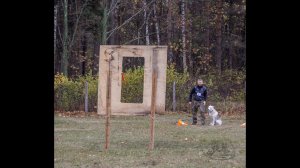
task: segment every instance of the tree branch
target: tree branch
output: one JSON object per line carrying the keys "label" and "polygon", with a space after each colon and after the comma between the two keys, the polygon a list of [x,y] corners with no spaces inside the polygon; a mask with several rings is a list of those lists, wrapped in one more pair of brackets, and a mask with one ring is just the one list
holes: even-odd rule
{"label": "tree branch", "polygon": [[[122,44],[123,45],[125,45],[139,39],[146,37],[147,35],[146,35],[144,36],[135,38]],[[149,36],[155,34],[156,34],[156,32],[152,32],[154,33],[148,34],[148,37]]]}
{"label": "tree branch", "polygon": [[142,8],[136,13],[124,22],[124,23],[110,31],[106,32],[111,34],[108,35],[108,36],[106,40],[108,40],[111,35],[117,30],[119,29],[126,24],[138,14],[145,8],[154,2],[156,0],[152,0],[152,1]]}
{"label": "tree branch", "polygon": [[120,0],[117,0],[115,4],[114,3],[114,7],[112,7],[112,4],[107,14],[108,17],[111,11],[112,12],[116,7]]}
{"label": "tree branch", "polygon": [[[125,45],[139,39],[146,37],[146,35],[144,36],[135,38],[122,44],[123,45]],[[148,34],[149,36],[152,35],[156,34],[156,32],[155,32]],[[167,29],[165,28],[166,29],[161,29],[160,32],[163,32]]]}
{"label": "tree branch", "polygon": [[83,5],[80,11],[79,16],[77,14],[77,16],[74,32],[72,38],[72,39],[69,44],[69,48],[71,48],[73,44],[74,40],[76,34],[79,21],[84,9],[87,4],[87,2],[90,0],[86,0]]}
{"label": "tree branch", "polygon": [[61,35],[59,25],[58,27],[57,30],[58,28],[58,33],[61,41],[62,47],[63,45],[63,40]]}

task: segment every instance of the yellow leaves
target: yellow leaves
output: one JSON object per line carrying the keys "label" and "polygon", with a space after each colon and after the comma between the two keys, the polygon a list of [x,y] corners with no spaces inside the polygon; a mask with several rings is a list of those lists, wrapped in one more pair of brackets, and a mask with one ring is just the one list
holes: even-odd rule
{"label": "yellow leaves", "polygon": [[167,71],[167,83],[173,83],[175,81],[177,83],[184,83],[189,78],[188,73],[178,73],[175,68],[175,66],[176,65],[172,64],[168,66]]}
{"label": "yellow leaves", "polygon": [[62,74],[64,73],[58,74],[60,73],[57,73],[54,78],[54,84],[57,85],[63,83],[68,82],[68,78],[67,77]]}
{"label": "yellow leaves", "polygon": [[168,44],[170,45],[170,49],[173,49],[175,51],[179,51],[180,49],[180,44],[178,43],[170,43],[172,44]]}

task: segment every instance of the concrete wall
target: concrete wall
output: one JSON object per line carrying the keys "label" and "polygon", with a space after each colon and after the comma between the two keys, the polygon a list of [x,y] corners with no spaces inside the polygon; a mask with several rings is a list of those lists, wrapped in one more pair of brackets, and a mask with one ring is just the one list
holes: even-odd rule
{"label": "concrete wall", "polygon": [[[111,76],[111,115],[141,115],[145,114],[150,113],[151,102],[152,80],[152,72],[154,67],[156,69],[158,74],[157,79],[156,106],[156,112],[165,112],[166,81],[167,57],[167,46],[159,46],[125,45],[121,46],[115,45],[100,45],[99,72],[98,100],[98,114],[102,115],[106,114],[106,105],[107,83],[107,74],[109,67],[108,68],[109,63],[105,60],[112,59],[110,64]],[[122,78],[121,74],[122,70],[122,63],[123,57],[144,57],[144,78],[143,103],[121,103],[121,90]]]}

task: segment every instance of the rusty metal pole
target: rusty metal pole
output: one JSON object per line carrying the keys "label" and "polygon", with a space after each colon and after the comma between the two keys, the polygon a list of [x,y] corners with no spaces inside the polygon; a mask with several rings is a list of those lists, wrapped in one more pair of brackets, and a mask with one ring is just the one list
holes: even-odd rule
{"label": "rusty metal pole", "polygon": [[154,69],[152,77],[152,91],[151,102],[151,106],[150,123],[150,139],[149,150],[153,150],[154,148],[154,126],[155,128],[154,124],[156,105],[156,96],[157,80],[157,73]]}
{"label": "rusty metal pole", "polygon": [[108,65],[107,78],[107,86],[106,103],[106,119],[105,128],[106,126],[105,131],[105,150],[107,151],[109,147],[110,143],[110,126],[111,110],[111,79],[110,64],[111,60],[110,58],[106,61],[108,61]]}

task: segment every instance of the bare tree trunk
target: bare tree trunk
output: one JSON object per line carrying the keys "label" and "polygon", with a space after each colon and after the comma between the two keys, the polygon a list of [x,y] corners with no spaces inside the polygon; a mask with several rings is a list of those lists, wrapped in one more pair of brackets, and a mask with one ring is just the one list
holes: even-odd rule
{"label": "bare tree trunk", "polygon": [[[82,43],[81,28],[82,27],[78,26],[78,30],[77,45],[77,55],[74,55],[78,57],[76,58],[79,58],[78,62],[79,66],[78,64],[79,68],[79,72],[77,73],[82,74],[83,68],[82,70],[83,66],[82,65],[84,60],[81,59],[84,59],[82,54],[83,52],[81,47]],[[81,2],[80,0],[76,0],[76,14],[80,14],[79,13],[81,9]],[[79,22],[78,25],[81,25]]]}
{"label": "bare tree trunk", "polygon": [[[193,39],[192,37],[193,31],[192,27],[193,23],[192,25],[192,21],[190,18],[188,21],[188,24],[186,25],[188,30],[187,35],[188,33],[188,37],[187,40],[188,38],[187,42],[188,41],[187,45],[188,45],[187,57],[189,61],[189,73],[192,74],[193,74],[193,67],[192,52],[192,39]],[[189,5],[189,3],[187,3],[186,8],[187,13],[190,14],[191,10],[190,10],[192,6]]]}
{"label": "bare tree trunk", "polygon": [[156,11],[156,0],[153,5],[154,15],[154,19],[156,32],[157,44],[158,45],[160,45],[160,38],[159,27]]}
{"label": "bare tree trunk", "polygon": [[183,66],[184,72],[187,72],[187,68],[186,55],[186,37],[185,32],[186,34],[185,25],[186,20],[185,15],[185,0],[181,0],[181,25],[182,41],[182,52],[183,62]]}
{"label": "bare tree trunk", "polygon": [[79,72],[81,75],[82,68],[81,70],[82,66],[81,67],[82,62],[81,49],[81,45],[80,47],[81,43],[81,37],[79,37],[77,41],[77,48],[76,49],[77,51],[75,55],[77,58],[78,64],[77,64],[79,68]]}
{"label": "bare tree trunk", "polygon": [[[208,59],[206,58],[210,57],[210,1],[205,1],[205,6],[204,13],[206,21],[205,24],[205,58]],[[206,67],[208,66],[205,66],[204,70],[208,69]]]}
{"label": "bare tree trunk", "polygon": [[83,36],[82,47],[82,53],[83,57],[82,68],[82,73],[80,74],[85,75],[86,73],[86,65],[87,59],[86,55],[87,49],[87,40],[85,32]]}
{"label": "bare tree trunk", "polygon": [[55,4],[54,9],[54,74],[56,70],[56,62],[57,58],[56,49],[56,45],[57,37],[56,39],[57,33],[56,35],[57,25],[57,20],[58,6],[59,5]]}
{"label": "bare tree trunk", "polygon": [[167,4],[168,8],[167,17],[167,38],[168,48],[171,44],[171,36],[172,26],[171,19],[172,21],[171,6],[171,0],[168,0]]}
{"label": "bare tree trunk", "polygon": [[189,70],[190,74],[193,74],[194,70],[193,67],[192,52],[192,36],[193,32],[191,24],[189,28],[189,33],[188,33],[189,35],[189,39],[190,37],[188,44],[188,52],[187,56],[189,60]]}
{"label": "bare tree trunk", "polygon": [[[110,20],[110,24],[109,24],[111,27],[111,29],[115,27],[116,27],[115,11],[115,8],[111,9],[113,8],[110,8],[111,12],[110,10],[111,14],[109,16]],[[109,44],[111,45],[115,45],[116,33],[114,33],[109,39]],[[116,0],[113,0],[109,3],[111,3],[110,6],[113,6],[116,2]]]}
{"label": "bare tree trunk", "polygon": [[216,36],[217,40],[216,51],[216,63],[219,75],[222,71],[221,63],[222,57],[222,0],[217,0],[217,12],[216,29]]}
{"label": "bare tree trunk", "polygon": [[229,14],[228,23],[229,21],[228,28],[228,37],[230,38],[229,42],[230,40],[229,51],[229,68],[232,69],[233,69],[233,61],[234,49],[233,51],[234,46],[233,43],[234,41],[232,37],[233,30],[234,26],[233,19],[233,13],[232,15],[233,9],[233,0],[230,0],[229,3]]}
{"label": "bare tree trunk", "polygon": [[137,42],[138,46],[140,43],[140,39],[139,41],[140,37],[140,30],[138,28],[138,30],[137,34],[138,32],[137,36],[138,40],[137,38],[138,41]]}
{"label": "bare tree trunk", "polygon": [[[140,19],[137,19],[136,24],[137,39],[137,45],[141,44],[140,43],[140,30],[142,29],[143,23],[141,27],[140,22],[141,24]],[[137,8],[139,8],[139,4],[137,4]]]}
{"label": "bare tree trunk", "polygon": [[97,52],[97,48],[98,46],[96,41],[94,40],[93,44],[94,42],[93,49],[92,64],[92,75],[96,74],[95,71],[96,71],[95,64],[95,60],[97,60],[96,57],[97,57],[97,53],[95,52]]}
{"label": "bare tree trunk", "polygon": [[[119,7],[116,7],[115,16],[117,23],[116,22],[117,25],[115,26],[119,27],[121,24],[121,19]],[[115,31],[117,31],[115,36],[116,40],[115,38],[116,45],[120,45],[120,35],[118,30]]]}
{"label": "bare tree trunk", "polygon": [[103,12],[102,25],[102,36],[101,43],[102,45],[106,45],[107,43],[106,39],[107,37],[107,22],[108,18],[107,13],[107,6],[105,2],[103,3],[105,3],[104,6]]}
{"label": "bare tree trunk", "polygon": [[174,60],[172,52],[172,49],[169,47],[173,44],[170,43],[172,43],[171,39],[172,35],[172,2],[171,0],[167,0],[168,11],[167,14],[167,37],[168,53],[168,60],[169,58],[170,62],[173,62]]}
{"label": "bare tree trunk", "polygon": [[99,44],[99,43],[96,39],[94,42],[93,58],[92,67],[93,67],[92,74],[95,75],[98,73],[98,68],[97,64],[98,66],[99,56],[99,47],[100,49]]}
{"label": "bare tree trunk", "polygon": [[229,63],[230,69],[233,69],[233,55],[234,55],[233,51],[233,47],[230,47],[229,52]]}
{"label": "bare tree trunk", "polygon": [[68,0],[64,0],[64,25],[63,42],[63,49],[61,65],[61,70],[64,75],[68,76]]}
{"label": "bare tree trunk", "polygon": [[144,15],[145,29],[146,33],[145,31],[146,35],[146,45],[149,45],[150,44],[149,33],[149,28],[147,15],[147,11],[146,7],[147,3],[146,0],[143,0],[144,10]]}

